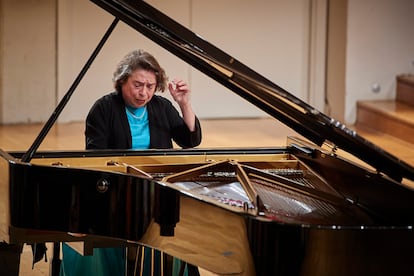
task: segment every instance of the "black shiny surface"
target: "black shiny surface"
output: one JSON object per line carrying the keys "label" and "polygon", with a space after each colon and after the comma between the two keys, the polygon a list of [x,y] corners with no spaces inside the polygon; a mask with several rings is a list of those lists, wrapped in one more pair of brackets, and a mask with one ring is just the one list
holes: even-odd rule
{"label": "black shiny surface", "polygon": [[[152,208],[154,197],[152,191],[155,184],[146,179],[114,173],[108,173],[81,169],[40,166],[22,163],[10,165],[11,183],[10,187],[11,207],[11,223],[14,227],[89,234],[136,240],[140,239],[153,216]],[[97,184],[104,179],[109,182],[109,186],[107,192],[100,192],[97,188]]]}
{"label": "black shiny surface", "polygon": [[285,276],[296,275],[310,276],[325,275],[347,276],[378,275],[386,276],[397,275],[403,276],[414,275],[414,267],[412,263],[414,256],[414,233],[411,227],[374,227],[370,228],[356,227],[346,228],[326,227],[322,228],[290,225],[283,225],[247,219],[246,223],[249,229],[248,234],[256,269],[256,275],[281,275]]}
{"label": "black shiny surface", "polygon": [[[414,232],[412,228],[414,220],[414,211],[410,202],[414,202],[413,191],[399,185],[393,180],[369,172],[333,156],[327,156],[312,148],[302,152],[293,147],[273,152],[266,150],[263,160],[279,151],[285,158],[276,162],[283,169],[283,162],[294,157],[304,161],[305,166],[286,167],[279,173],[274,173],[275,167],[265,160],[244,162],[241,167],[234,161],[202,166],[199,172],[191,165],[187,174],[177,171],[179,181],[200,181],[214,184],[223,176],[224,183],[233,182],[242,167],[250,181],[266,177],[268,186],[274,185],[270,193],[259,191],[260,197],[270,196],[276,203],[283,198],[271,194],[282,193],[278,186],[298,192],[300,197],[292,193],[290,198],[285,198],[305,207],[312,207],[304,199],[315,198],[321,203],[332,204],[338,208],[332,216],[326,215],[315,221],[311,212],[303,217],[295,217],[293,213],[273,218],[267,214],[233,213],[244,218],[247,238],[250,244],[249,253],[253,259],[256,275],[392,275],[393,271],[400,275],[411,275],[414,271],[409,260],[414,258]],[[11,226],[20,228],[79,233],[139,242],[152,220],[160,224],[160,235],[175,237],[175,225],[180,223],[181,196],[196,197],[208,209],[212,202],[204,202],[203,198],[189,190],[174,189],[160,182],[124,173],[57,166],[44,166],[10,161]],[[313,180],[312,171],[297,171],[307,166],[324,178],[304,185],[294,178]],[[81,153],[73,152],[68,159],[76,158],[90,160]],[[244,155],[243,150],[227,151],[229,159],[235,152]],[[211,221],[201,219],[207,228]],[[46,153],[42,153],[41,158],[51,157]],[[267,208],[272,204],[264,198]],[[178,156],[187,151],[177,150]],[[249,149],[248,154],[260,153]],[[324,211],[314,209],[315,215]],[[220,151],[220,156],[225,156],[226,151]],[[292,154],[289,159],[286,155],[287,151]],[[201,153],[208,155],[210,151],[206,150]],[[166,170],[167,164],[159,164]],[[57,152],[50,156],[60,156]],[[117,152],[121,157],[124,152]],[[293,178],[288,177],[290,171]],[[142,155],[143,160],[148,156]]]}

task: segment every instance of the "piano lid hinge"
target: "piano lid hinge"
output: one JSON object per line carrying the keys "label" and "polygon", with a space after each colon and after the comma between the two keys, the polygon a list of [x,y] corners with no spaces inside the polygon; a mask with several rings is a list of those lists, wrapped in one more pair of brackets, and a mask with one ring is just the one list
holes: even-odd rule
{"label": "piano lid hinge", "polygon": [[328,149],[327,151],[331,153],[332,155],[336,155],[336,153],[338,149],[337,145],[330,141],[326,140],[325,140],[324,144]]}
{"label": "piano lid hinge", "polygon": [[293,143],[289,145],[295,153],[296,151],[296,154],[300,154],[312,157],[314,157],[314,150],[310,148],[296,144],[297,143]]}

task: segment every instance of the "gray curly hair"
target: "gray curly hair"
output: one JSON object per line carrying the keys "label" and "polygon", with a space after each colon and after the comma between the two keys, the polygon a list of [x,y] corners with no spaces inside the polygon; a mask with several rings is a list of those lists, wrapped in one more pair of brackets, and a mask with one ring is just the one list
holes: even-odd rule
{"label": "gray curly hair", "polygon": [[146,70],[154,72],[156,79],[156,90],[154,91],[159,91],[163,92],[166,88],[168,79],[163,68],[159,64],[155,57],[147,52],[142,50],[133,50],[123,57],[123,58],[118,64],[113,75],[113,80],[115,89],[120,93],[122,85],[126,82],[128,78],[135,70],[140,69]]}

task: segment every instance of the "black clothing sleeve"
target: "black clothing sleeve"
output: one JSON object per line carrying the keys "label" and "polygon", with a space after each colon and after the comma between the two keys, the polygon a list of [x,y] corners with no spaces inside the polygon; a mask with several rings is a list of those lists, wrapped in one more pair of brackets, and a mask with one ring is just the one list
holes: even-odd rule
{"label": "black clothing sleeve", "polygon": [[[104,96],[96,101],[90,110],[86,118],[85,137],[86,149],[130,149],[132,146],[132,139],[129,125],[125,110],[125,106],[121,94],[114,92]],[[150,133],[150,148],[159,149],[167,149],[173,147],[172,141],[182,148],[189,148],[198,146],[201,142],[202,136],[200,122],[196,116],[196,127],[195,131],[190,131],[179,113],[169,100],[155,94],[147,105]]]}

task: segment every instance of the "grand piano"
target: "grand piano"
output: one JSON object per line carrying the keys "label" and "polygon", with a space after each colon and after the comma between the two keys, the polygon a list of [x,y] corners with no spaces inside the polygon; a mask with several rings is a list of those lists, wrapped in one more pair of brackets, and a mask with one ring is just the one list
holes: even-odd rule
{"label": "grand piano", "polygon": [[[96,4],[113,15],[114,20],[69,91],[59,104],[33,144],[27,152],[0,152],[0,216],[1,260],[18,261],[19,251],[14,249],[25,243],[34,245],[49,242],[57,243],[74,241],[97,247],[102,240],[106,244],[138,244],[157,249],[191,264],[220,275],[414,275],[414,189],[414,168],[408,164],[363,138],[340,122],[315,109],[143,1],[129,0],[91,0]],[[125,151],[37,151],[38,147],[66,104],[90,64],[119,20],[123,22],[294,130],[303,137],[288,137],[288,145],[272,148],[188,149]],[[16,252],[10,259],[5,252]],[[57,276],[56,266],[52,274]]]}

